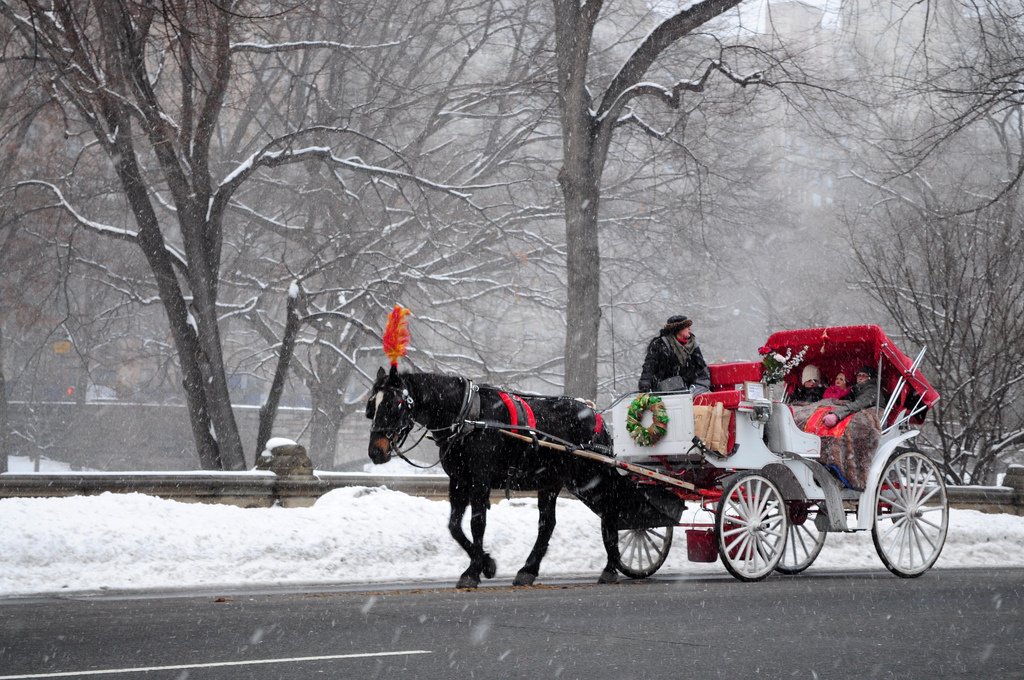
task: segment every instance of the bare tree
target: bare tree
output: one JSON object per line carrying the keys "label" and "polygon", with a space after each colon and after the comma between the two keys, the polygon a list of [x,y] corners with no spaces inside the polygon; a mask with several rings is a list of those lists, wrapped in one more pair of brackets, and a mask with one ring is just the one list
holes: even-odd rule
{"label": "bare tree", "polygon": [[[261,291],[259,301],[243,297],[232,314],[244,319],[285,360],[287,343],[294,342],[297,355],[289,364],[311,393],[313,413],[309,429],[312,455],[323,457],[334,451],[340,419],[362,408],[366,364],[380,356],[379,334],[390,305],[399,300],[418,313],[413,362],[503,381],[528,375],[552,380],[556,352],[530,356],[526,348],[544,343],[509,342],[493,330],[502,326],[509,300],[522,308],[554,309],[548,289],[519,273],[524,267],[552,267],[562,254],[544,235],[543,223],[558,214],[552,197],[536,186],[547,160],[527,155],[546,120],[546,98],[534,92],[545,80],[544,37],[528,19],[533,2],[508,9],[493,1],[395,2],[308,6],[309,16],[294,13],[256,42],[235,45],[245,70],[262,74],[261,83],[289,82],[291,87],[262,91],[255,117],[239,121],[241,126],[302,119],[326,129],[345,125],[359,136],[352,153],[390,155],[411,172],[428,173],[451,185],[475,185],[473,206],[461,201],[441,201],[388,182],[343,180],[324,166],[297,166],[283,175],[256,174],[252,185],[232,198],[231,209],[252,224],[236,249],[250,264],[226,267],[228,288]],[[346,47],[325,52],[331,41],[302,41],[325,20],[345,30]],[[286,253],[286,267],[264,266],[270,253]],[[279,363],[273,379],[275,390],[285,384]],[[272,429],[264,418],[261,439]],[[305,45],[284,52],[283,45]]]}
{"label": "bare tree", "polygon": [[954,483],[991,483],[1009,455],[1024,449],[1024,310],[1024,235],[1018,205],[1004,205],[957,217],[938,214],[903,204],[884,210],[886,238],[856,248],[857,258],[866,275],[865,289],[889,312],[903,335],[914,344],[927,347],[926,372],[942,396],[935,410],[936,445],[942,454],[946,472]]}
{"label": "bare tree", "polygon": [[[256,150],[218,181],[215,163],[222,114],[235,86],[244,91],[244,80],[234,77],[232,38],[248,25],[242,3],[175,3],[153,6],[125,1],[84,3],[70,2],[43,3],[31,1],[0,3],[0,15],[21,41],[24,57],[46,72],[72,123],[80,123],[92,133],[97,148],[110,161],[136,228],[104,223],[88,217],[72,195],[53,182],[34,180],[20,183],[25,190],[36,188],[56,198],[58,206],[87,231],[135,244],[145,256],[168,320],[182,376],[195,445],[203,468],[242,469],[246,463],[230,400],[220,316],[226,214],[233,198],[253,175],[266,169],[306,162],[327,164],[337,173],[364,173],[395,183],[411,182],[435,191],[463,197],[464,191],[424,180],[404,170],[369,164],[361,156],[340,157],[332,149],[349,131],[291,126],[287,133],[255,141]],[[311,146],[314,137],[324,141]]]}
{"label": "bare tree", "polygon": [[890,314],[901,333],[913,343],[928,347],[925,369],[943,397],[935,410],[934,447],[941,453],[949,479],[957,483],[988,483],[1024,445],[1024,354],[1021,298],[1024,293],[1020,179],[1024,164],[1024,99],[1019,86],[1024,67],[1021,2],[934,1],[930,2],[863,3],[858,15],[844,14],[847,56],[865,73],[862,101],[870,102],[841,126],[862,142],[847,144],[848,180],[847,222],[866,292]]}
{"label": "bare tree", "polygon": [[740,86],[766,83],[760,71],[743,76],[730,68],[720,45],[710,41],[707,46],[720,52],[704,60],[693,79],[679,79],[667,87],[643,80],[654,63],[671,46],[737,6],[741,0],[702,0],[659,22],[637,43],[610,79],[598,81],[590,69],[593,63],[593,38],[605,3],[573,0],[554,0],[555,37],[562,126],[563,164],[558,176],[564,199],[566,226],[567,269],[566,336],[566,393],[594,397],[597,390],[597,342],[600,319],[600,254],[598,222],[602,179],[608,160],[608,153],[615,130],[623,125],[635,125],[653,132],[636,110],[636,101],[650,97],[671,108],[679,108],[685,94],[703,91],[714,74],[720,75]]}

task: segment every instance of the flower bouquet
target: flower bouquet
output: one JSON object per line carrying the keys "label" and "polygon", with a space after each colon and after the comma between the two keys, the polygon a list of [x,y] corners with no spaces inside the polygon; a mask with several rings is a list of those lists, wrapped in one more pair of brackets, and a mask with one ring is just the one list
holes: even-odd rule
{"label": "flower bouquet", "polygon": [[762,382],[769,385],[781,382],[786,375],[796,366],[801,363],[808,348],[806,344],[796,355],[792,354],[791,349],[786,349],[785,355],[775,352],[769,346],[761,346],[758,351],[763,357],[762,362]]}

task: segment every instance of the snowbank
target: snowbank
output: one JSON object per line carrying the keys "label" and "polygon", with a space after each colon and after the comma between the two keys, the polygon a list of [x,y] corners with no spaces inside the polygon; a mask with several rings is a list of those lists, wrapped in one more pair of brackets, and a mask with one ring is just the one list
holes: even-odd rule
{"label": "snowbank", "polygon": [[[314,583],[318,584],[371,583],[379,581],[456,580],[468,561],[446,531],[448,505],[380,488],[353,487],[328,492],[311,508],[242,509],[230,506],[181,503],[138,494],[106,494],[88,497],[0,500],[3,530],[0,534],[0,596],[102,589],[126,589]],[[949,536],[936,568],[970,566],[1019,566],[1024,563],[1024,518],[952,509]],[[597,575],[605,562],[597,518],[578,501],[559,499],[558,524],[538,582],[555,575]],[[536,502],[532,499],[514,499],[496,504],[489,513],[486,546],[498,562],[498,577],[510,579],[522,564],[536,535]],[[884,570],[873,549],[869,532],[831,536],[813,569],[871,568]],[[725,573],[721,563],[703,564],[687,562],[683,532],[677,529],[676,542],[662,572],[691,573]],[[695,517],[688,511],[683,520]]]}

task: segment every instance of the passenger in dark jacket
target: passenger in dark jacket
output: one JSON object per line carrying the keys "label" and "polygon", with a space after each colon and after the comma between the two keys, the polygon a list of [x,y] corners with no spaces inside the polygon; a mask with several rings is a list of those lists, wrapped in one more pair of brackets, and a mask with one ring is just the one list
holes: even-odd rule
{"label": "passenger in dark jacket", "polygon": [[692,321],[685,316],[675,315],[669,318],[657,337],[649,342],[638,386],[639,390],[645,392],[691,389],[694,394],[710,391],[710,375],[708,367],[691,329]]}
{"label": "passenger in dark jacket", "polygon": [[[847,397],[834,407],[832,411],[823,418],[823,423],[827,426],[832,427],[841,420],[856,412],[876,406],[876,400],[879,396],[876,370],[870,366],[865,366],[857,370],[856,381]],[[883,403],[888,399],[884,391],[881,395]]]}
{"label": "passenger in dark jacket", "polygon": [[796,388],[791,395],[790,401],[807,403],[819,401],[824,397],[825,388],[821,384],[821,373],[817,366],[812,364],[808,364],[803,367],[801,378],[801,385]]}

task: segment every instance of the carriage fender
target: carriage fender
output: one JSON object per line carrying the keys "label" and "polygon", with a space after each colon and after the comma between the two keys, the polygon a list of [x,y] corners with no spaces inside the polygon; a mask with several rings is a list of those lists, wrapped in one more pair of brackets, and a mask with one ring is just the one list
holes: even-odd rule
{"label": "carriage fender", "polygon": [[777,463],[771,463],[759,469],[742,471],[730,476],[723,480],[723,489],[734,479],[755,474],[765,477],[777,487],[784,500],[806,500],[806,495],[793,472],[783,464]]}
{"label": "carriage fender", "polygon": [[875,454],[869,469],[861,501],[858,506],[857,519],[857,528],[863,530],[870,529],[874,521],[874,515],[876,508],[874,502],[874,496],[883,470],[896,449],[919,434],[919,430],[911,430],[882,444]]}

